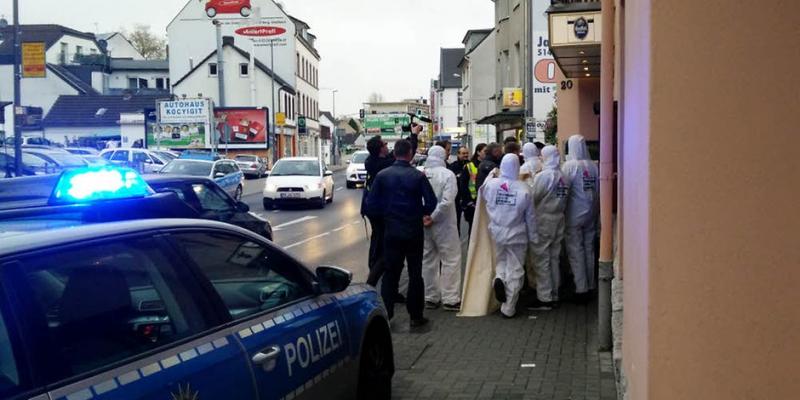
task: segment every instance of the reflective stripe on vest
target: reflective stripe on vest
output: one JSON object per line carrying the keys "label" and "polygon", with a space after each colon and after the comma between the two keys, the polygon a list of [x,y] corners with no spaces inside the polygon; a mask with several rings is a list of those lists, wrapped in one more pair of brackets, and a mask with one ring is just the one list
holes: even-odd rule
{"label": "reflective stripe on vest", "polygon": [[473,199],[477,199],[477,188],[476,186],[478,169],[472,161],[467,164],[467,168],[470,176],[469,187],[470,194]]}

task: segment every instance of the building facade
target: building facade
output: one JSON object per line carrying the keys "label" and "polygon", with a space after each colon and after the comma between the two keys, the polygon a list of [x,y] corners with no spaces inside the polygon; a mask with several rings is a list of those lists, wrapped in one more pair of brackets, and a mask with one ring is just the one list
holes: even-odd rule
{"label": "building facade", "polygon": [[465,47],[465,55],[460,65],[461,69],[464,117],[464,123],[471,150],[479,143],[489,143],[496,140],[496,133],[494,125],[488,124],[479,124],[478,121],[495,113],[495,72],[496,64],[494,56],[495,50],[495,32],[494,29],[468,31],[463,40]]}
{"label": "building facade", "polygon": [[122,32],[111,32],[96,35],[99,42],[105,43],[106,52],[109,57],[121,59],[144,60],[142,55],[127,38]]}
{"label": "building facade", "polygon": [[[298,113],[306,119],[306,133],[298,133],[298,153],[303,156],[319,156],[320,138],[319,81],[320,55],[315,47],[316,37],[309,32],[310,26],[306,23],[292,16],[296,29],[295,38],[297,51],[296,56],[296,87],[297,94],[295,98]],[[288,120],[287,123],[295,123],[295,120]]]}
{"label": "building facade", "polygon": [[466,132],[463,126],[464,117],[461,69],[458,67],[464,56],[464,48],[441,48],[440,53],[440,69],[436,91],[436,121],[438,125],[438,130],[434,132],[434,138],[443,138],[452,139],[459,138]]}

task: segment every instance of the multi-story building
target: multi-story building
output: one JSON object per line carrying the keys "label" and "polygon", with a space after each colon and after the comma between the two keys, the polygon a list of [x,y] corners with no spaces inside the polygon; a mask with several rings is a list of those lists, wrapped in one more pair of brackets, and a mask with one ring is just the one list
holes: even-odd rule
{"label": "multi-story building", "polygon": [[494,57],[495,41],[495,29],[484,29],[482,30],[471,30],[467,32],[463,40],[465,47],[465,55],[460,64],[463,98],[464,122],[469,143],[465,139],[465,144],[472,148],[479,143],[489,143],[497,140],[494,124],[479,124],[478,121],[495,113],[495,69],[496,65]]}
{"label": "multi-story building", "polygon": [[436,92],[436,121],[438,125],[438,131],[433,133],[435,138],[450,139],[460,138],[461,134],[465,133],[463,126],[464,115],[463,110],[462,78],[459,66],[464,56],[465,48],[441,48],[440,53],[440,70]]}
{"label": "multi-story building", "polygon": [[310,26],[303,21],[290,16],[295,25],[296,55],[295,59],[296,63],[296,108],[298,115],[304,116],[306,120],[306,133],[298,134],[298,151],[301,156],[319,156],[320,139],[319,78],[320,55],[315,47],[316,36],[309,32]]}

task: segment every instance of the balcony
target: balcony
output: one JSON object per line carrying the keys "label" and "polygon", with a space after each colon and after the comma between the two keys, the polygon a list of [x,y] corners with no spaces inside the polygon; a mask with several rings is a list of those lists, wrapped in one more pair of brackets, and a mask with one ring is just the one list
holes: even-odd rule
{"label": "balcony", "polygon": [[601,8],[600,1],[574,0],[553,0],[548,9],[550,48],[558,65],[568,78],[591,78],[600,76],[601,18]]}

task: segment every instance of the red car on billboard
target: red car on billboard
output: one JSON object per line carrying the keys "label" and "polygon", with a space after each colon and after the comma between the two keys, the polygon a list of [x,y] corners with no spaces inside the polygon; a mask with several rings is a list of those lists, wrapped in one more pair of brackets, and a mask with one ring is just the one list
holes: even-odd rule
{"label": "red car on billboard", "polygon": [[249,17],[252,12],[251,0],[208,0],[205,7],[206,13],[208,17],[213,18],[220,14],[239,14],[243,17]]}

